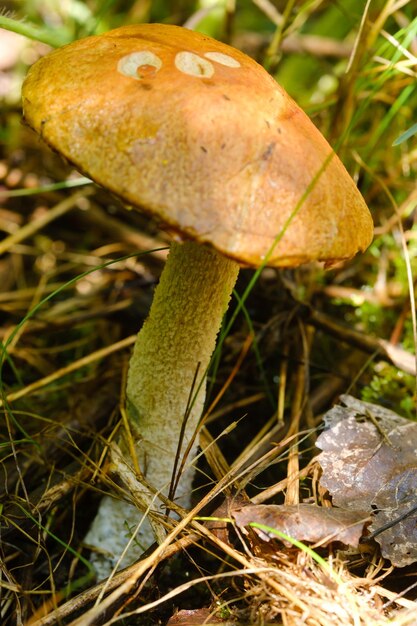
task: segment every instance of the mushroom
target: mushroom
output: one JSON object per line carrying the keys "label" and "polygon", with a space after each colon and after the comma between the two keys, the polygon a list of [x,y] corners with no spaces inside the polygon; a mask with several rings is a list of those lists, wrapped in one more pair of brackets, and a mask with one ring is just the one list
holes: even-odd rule
{"label": "mushroom", "polygon": [[[138,465],[155,492],[168,493],[182,429],[181,456],[189,446],[189,462],[197,446],[195,435],[204,405],[205,379],[220,328],[240,267],[292,267],[314,260],[330,263],[349,258],[369,246],[373,231],[372,220],[365,202],[339,159],[308,117],[261,66],[241,52],[200,33],[171,25],[147,24],[122,27],[98,36],[88,37],[50,53],[31,68],[23,86],[24,119],[54,149],[100,185],[112,191],[126,203],[149,214],[179,234],[182,239],[173,243],[148,316],[138,336],[129,368],[127,387],[128,413],[135,433]],[[112,558],[120,555],[126,541],[125,522],[138,524],[137,509],[106,498],[87,540],[109,551]],[[192,469],[187,469],[179,482],[175,498],[187,505],[191,493]],[[145,502],[159,509],[150,491],[143,486]],[[150,539],[141,529],[138,543],[149,543]],[[138,552],[133,549],[124,563],[131,562]]]}

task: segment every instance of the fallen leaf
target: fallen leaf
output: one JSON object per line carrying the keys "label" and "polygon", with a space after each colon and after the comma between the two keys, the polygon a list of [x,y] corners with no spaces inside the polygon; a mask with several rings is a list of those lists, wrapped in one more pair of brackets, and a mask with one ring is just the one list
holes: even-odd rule
{"label": "fallen leaf", "polygon": [[369,528],[371,535],[380,544],[382,554],[399,568],[417,561],[417,496],[415,487],[417,479],[417,423],[410,421],[383,407],[360,401],[348,395],[340,397],[345,406],[334,406],[324,417],[326,429],[319,437],[316,444],[323,452],[316,457],[323,471],[320,483],[331,493],[334,506],[352,509],[362,508],[372,515],[372,523]]}
{"label": "fallen leaf", "polygon": [[[349,546],[357,546],[363,533],[363,526],[370,518],[361,511],[356,511],[337,508],[327,508],[309,504],[289,505],[248,505],[232,511],[232,516],[239,527],[244,528],[255,522],[279,531],[297,540],[310,543],[324,545],[337,541]],[[278,539],[288,546],[288,543],[275,534],[258,528],[253,529],[263,540]]]}
{"label": "fallen leaf", "polygon": [[168,621],[167,626],[195,626],[215,624],[225,624],[224,620],[217,617],[210,608],[201,608],[201,609],[181,610],[174,614]]}

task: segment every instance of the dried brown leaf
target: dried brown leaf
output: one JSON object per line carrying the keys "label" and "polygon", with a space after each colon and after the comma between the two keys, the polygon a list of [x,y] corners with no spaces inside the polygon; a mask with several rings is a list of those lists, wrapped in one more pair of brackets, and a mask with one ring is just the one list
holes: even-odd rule
{"label": "dried brown leaf", "polygon": [[216,624],[224,624],[225,621],[213,615],[213,611],[208,608],[200,608],[202,609],[185,610],[181,610],[174,614],[168,621],[167,626],[194,626]]}
{"label": "dried brown leaf", "polygon": [[383,407],[360,401],[350,396],[342,396],[343,406],[336,406],[325,415],[326,429],[317,440],[317,447],[324,451],[317,457],[323,471],[321,483],[330,493],[336,506],[352,509],[363,508],[372,515],[371,534],[381,546],[382,554],[397,566],[402,567],[417,561],[417,496],[415,488],[417,476],[417,423],[410,421]]}
{"label": "dried brown leaf", "polygon": [[[326,545],[335,541],[352,546],[357,546],[362,535],[364,525],[369,518],[361,511],[321,507],[309,504],[289,505],[250,505],[234,510],[232,515],[236,523],[241,529],[254,522],[277,530],[297,540],[317,544]],[[272,538],[282,540],[275,533],[255,528],[255,532],[263,539],[268,541]]]}

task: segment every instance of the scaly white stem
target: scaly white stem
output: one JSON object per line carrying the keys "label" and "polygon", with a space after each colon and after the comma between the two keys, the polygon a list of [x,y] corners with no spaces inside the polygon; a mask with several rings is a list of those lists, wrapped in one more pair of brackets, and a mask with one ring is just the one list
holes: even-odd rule
{"label": "scaly white stem", "polygon": [[[239,270],[238,264],[208,247],[192,242],[173,244],[153,300],[149,316],[138,335],[129,368],[127,387],[128,414],[138,438],[135,445],[139,467],[148,482],[158,491],[168,495],[173,475],[174,463],[178,450],[180,460],[190,444],[191,449],[184,473],[180,477],[174,497],[182,506],[189,506],[194,472],[190,466],[198,443],[196,434],[205,399],[205,376],[216,344],[216,340]],[[141,517],[137,509],[128,503],[105,497],[85,541],[109,553],[110,559],[100,557],[94,562],[100,578],[106,576],[127,543],[128,528],[136,527]],[[148,524],[143,524],[136,538],[140,545],[132,545],[122,565],[133,562],[155,539]],[[144,486],[143,500],[150,503],[152,496]],[[161,502],[157,499],[152,508],[159,510]],[[179,445],[184,420],[186,420],[180,450]]]}

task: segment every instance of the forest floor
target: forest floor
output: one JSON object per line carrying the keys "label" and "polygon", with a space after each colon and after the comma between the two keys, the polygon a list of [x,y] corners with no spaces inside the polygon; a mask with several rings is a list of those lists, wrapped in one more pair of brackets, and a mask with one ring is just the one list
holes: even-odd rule
{"label": "forest floor", "polygon": [[[391,516],[388,526],[398,526],[394,552],[382,544],[375,516],[375,494],[387,493],[392,475],[415,476],[416,362],[415,280],[417,267],[416,185],[417,25],[410,2],[281,2],[224,3],[218,11],[203,10],[198,2],[171,2],[169,10],[146,2],[107,2],[99,11],[93,2],[73,2],[65,8],[32,2],[5,3],[15,14],[0,16],[0,28],[19,18],[17,34],[0,29],[0,229],[4,238],[0,241],[1,439],[0,622],[5,625],[102,624],[234,624],[299,626],[417,625],[417,544],[414,490],[408,487],[406,513]],[[193,509],[178,522],[170,520],[168,540],[144,555],[142,561],[98,584],[83,540],[104,493],[124,495],[109,473],[108,448],[119,430],[124,410],[126,373],[135,336],[146,316],[169,249],[170,233],[88,181],[42,143],[22,121],[20,87],[29,66],[51,48],[45,41],[65,42],[126,23],[150,20],[191,25],[237,46],[264,64],[306,111],[339,154],[372,211],[376,235],[369,249],[347,263],[326,269],[319,263],[292,269],[241,270],[234,298],[227,320],[239,309],[209,376],[209,391],[202,429]],[[364,476],[364,500],[369,500],[365,517],[330,526],[313,513],[342,510],[336,498],[348,497],[331,470],[343,457],[330,452],[323,437],[323,417],[330,428],[332,406],[346,407],[352,397],[359,403],[352,410],[360,429],[364,416],[381,435],[382,466],[360,465],[367,450],[361,433],[353,466],[345,457],[341,473]],[[395,446],[389,425],[392,419],[409,434]],[[399,507],[398,492],[380,507],[392,512]],[[339,450],[355,445],[333,437]],[[35,24],[37,41],[27,36],[29,24]],[[355,527],[354,537],[342,534]]]}

